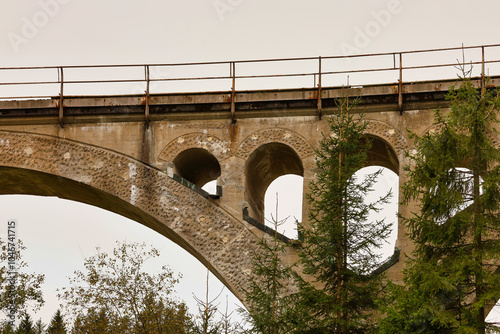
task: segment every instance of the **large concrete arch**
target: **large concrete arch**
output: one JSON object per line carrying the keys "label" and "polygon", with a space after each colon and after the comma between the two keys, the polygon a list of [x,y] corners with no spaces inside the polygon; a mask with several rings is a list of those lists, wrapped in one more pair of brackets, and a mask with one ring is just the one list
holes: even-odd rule
{"label": "large concrete arch", "polygon": [[247,283],[246,274],[250,272],[251,266],[249,256],[256,246],[257,238],[243,223],[218,206],[216,202],[201,196],[167,176],[164,172],[125,155],[111,150],[47,135],[0,131],[0,194],[27,194],[56,196],[97,206],[132,219],[151,228],[180,245],[204,264],[239,298],[243,300],[242,289]]}

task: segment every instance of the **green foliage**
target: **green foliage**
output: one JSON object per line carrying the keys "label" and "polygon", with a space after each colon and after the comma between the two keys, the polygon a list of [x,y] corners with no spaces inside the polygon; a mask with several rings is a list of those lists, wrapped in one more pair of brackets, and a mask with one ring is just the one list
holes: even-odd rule
{"label": "green foliage", "polygon": [[500,152],[491,138],[496,135],[497,111],[500,106],[500,100],[496,91],[486,90],[483,95],[468,78],[464,78],[458,88],[452,87],[447,97],[450,102],[450,112],[435,111],[435,131],[430,131],[422,136],[411,134],[415,141],[416,153],[408,156],[412,163],[407,171],[408,180],[403,189],[404,204],[417,203],[418,213],[402,218],[415,245],[412,259],[408,264],[405,274],[405,288],[394,286],[392,290],[392,298],[387,309],[387,317],[382,326],[385,333],[393,333],[399,328],[414,333],[485,333],[488,326],[485,322],[485,306],[497,300],[500,295],[500,280],[497,262],[500,255],[499,231],[500,227]]}
{"label": "green foliage", "polygon": [[29,314],[25,314],[25,316],[24,316],[19,324],[17,331],[16,329],[16,334],[35,334],[35,330],[34,327],[33,322],[30,315]]}
{"label": "green foliage", "polygon": [[[380,303],[380,309],[384,314],[384,318],[380,320],[380,327],[378,333],[383,334],[392,334],[396,333],[400,334],[423,333],[429,334],[433,333],[438,334],[448,334],[455,333],[455,329],[448,327],[446,319],[441,319],[437,321],[440,316],[436,311],[445,306],[452,296],[446,294],[445,290],[440,290],[439,294],[440,298],[428,303],[425,307],[427,295],[417,284],[405,287],[390,283],[388,286],[388,296],[384,303]],[[432,275],[435,273],[433,268],[426,268],[420,267],[421,270],[426,270],[426,272],[420,272],[424,275],[428,273]],[[443,282],[435,281],[437,287]],[[410,292],[409,288],[416,290]]]}
{"label": "green foliage", "polygon": [[41,319],[39,319],[35,324],[34,329],[34,333],[37,334],[41,334],[45,333],[45,329],[46,325],[43,323]]}
{"label": "green foliage", "polygon": [[15,333],[15,329],[11,322],[3,321],[0,325],[0,333],[3,334],[13,334]]}
{"label": "green foliage", "polygon": [[146,300],[146,304],[148,307],[140,314],[139,323],[136,323],[134,333],[165,333],[180,334],[189,332],[188,329],[191,325],[191,317],[185,304],[172,300],[153,300],[152,297],[150,301]]}
{"label": "green foliage", "polygon": [[62,313],[60,309],[58,309],[52,318],[47,329],[47,333],[50,334],[65,334],[66,332],[66,327]]}
{"label": "green foliage", "polygon": [[107,333],[111,334],[126,333],[135,333],[137,332],[133,329],[134,325],[127,317],[117,318],[109,317],[106,313],[105,309],[90,308],[77,316],[73,323],[71,333],[79,334],[82,333]]}
{"label": "green foliage", "polygon": [[[264,238],[259,241],[259,247],[252,253],[252,274],[248,276],[249,283],[249,287],[244,289],[248,310],[240,310],[251,327],[250,333],[276,334],[290,333],[293,327],[293,298],[284,282],[289,281],[292,277],[292,271],[290,267],[284,265],[281,260],[281,256],[286,252],[286,245],[278,240],[276,234],[272,241],[269,241]],[[278,221],[277,218],[274,219],[275,229],[284,221]]]}
{"label": "green foliage", "polygon": [[311,184],[308,199],[310,203],[309,220],[310,226],[299,228],[304,240],[300,255],[304,274],[312,277],[313,283],[300,281],[301,298],[299,304],[305,317],[299,323],[299,333],[366,333],[371,331],[375,325],[370,321],[370,315],[375,307],[375,302],[381,289],[381,276],[371,274],[381,264],[380,259],[374,252],[385,240],[390,232],[390,225],[384,221],[368,221],[368,213],[378,211],[381,205],[387,203],[390,193],[369,204],[364,203],[366,195],[372,188],[380,171],[370,175],[364,180],[356,180],[354,173],[364,166],[370,146],[370,141],[363,135],[367,125],[362,116],[355,118],[350,112],[349,100],[346,96],[339,104],[340,113],[329,118],[330,133],[324,136],[316,153],[316,172],[315,179]]}
{"label": "green foliage", "polygon": [[112,324],[106,313],[104,309],[97,310],[94,308],[90,308],[84,313],[78,315],[73,323],[72,333],[113,333],[115,329],[122,330],[126,331],[128,327],[126,322],[123,327],[116,323]]}
{"label": "green foliage", "polygon": [[[39,309],[44,303],[41,287],[44,280],[44,274],[28,274],[22,271],[27,267],[27,263],[22,260],[22,252],[25,248],[20,240],[17,241],[15,249],[15,258],[16,268],[10,268],[8,256],[8,242],[13,242],[13,240],[6,242],[0,239],[0,310],[4,313],[6,317],[9,315],[9,305],[13,299],[17,316],[24,316],[29,309],[35,311]],[[15,290],[11,291],[11,285],[13,272],[17,273],[15,280]]]}
{"label": "green foliage", "polygon": [[145,244],[129,243],[118,243],[111,256],[98,250],[97,254],[85,259],[86,272],[76,271],[74,277],[70,279],[71,286],[63,288],[59,296],[66,301],[66,308],[69,314],[78,315],[74,322],[74,332],[79,333],[87,332],[92,328],[98,328],[99,332],[108,333],[185,333],[190,325],[190,319],[185,305],[172,297],[175,283],[179,280],[170,269],[164,266],[159,273],[151,275],[143,271],[143,267],[146,260],[159,256],[158,250],[153,248],[147,249]]}

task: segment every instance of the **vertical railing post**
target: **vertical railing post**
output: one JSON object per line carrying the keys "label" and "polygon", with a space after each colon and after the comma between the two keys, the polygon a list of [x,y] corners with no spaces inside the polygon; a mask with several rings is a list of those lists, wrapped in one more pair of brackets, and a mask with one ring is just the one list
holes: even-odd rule
{"label": "vertical railing post", "polygon": [[322,119],[322,61],[321,56],[319,56],[318,61],[319,61],[318,76],[318,99],[317,104],[319,121],[320,120]]}
{"label": "vertical railing post", "polygon": [[403,113],[403,74],[402,57],[402,53],[399,53],[399,71],[398,90],[398,108],[401,116]]}
{"label": "vertical railing post", "polygon": [[61,128],[64,128],[63,115],[64,117],[64,108],[63,103],[64,101],[63,96],[64,90],[63,92],[64,86],[63,84],[64,82],[63,66],[59,68],[60,72],[60,84],[59,103],[59,113],[58,118]]}
{"label": "vertical railing post", "polygon": [[481,71],[481,95],[484,95],[485,93],[486,88],[485,75],[485,47],[483,46],[481,47],[482,51],[482,61],[481,66],[482,64]]}
{"label": "vertical railing post", "polygon": [[230,65],[230,72],[232,79],[231,98],[231,122],[232,124],[236,123],[235,108],[235,62],[231,62]]}
{"label": "vertical railing post", "polygon": [[149,65],[145,65],[145,78],[146,82],[145,101],[145,118],[146,126],[149,127],[150,119],[149,101],[150,89],[150,78]]}

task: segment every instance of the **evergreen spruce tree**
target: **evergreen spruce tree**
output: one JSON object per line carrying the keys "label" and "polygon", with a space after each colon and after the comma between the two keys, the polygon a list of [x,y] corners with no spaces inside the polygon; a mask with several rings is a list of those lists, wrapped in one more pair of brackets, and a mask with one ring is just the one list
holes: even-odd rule
{"label": "evergreen spruce tree", "polygon": [[415,247],[412,260],[408,263],[405,278],[406,287],[394,287],[393,292],[394,299],[386,311],[387,316],[382,325],[383,333],[485,333],[490,326],[485,323],[485,308],[500,297],[500,278],[498,274],[500,251],[500,153],[492,138],[496,135],[497,116],[500,100],[496,91],[486,90],[482,92],[475,87],[469,78],[464,78],[458,88],[452,87],[447,97],[450,102],[450,112],[435,111],[435,124],[439,130],[421,136],[413,135],[417,152],[409,156],[413,165],[407,170],[408,180],[403,189],[404,203],[417,202],[420,210],[411,216],[403,218]]}
{"label": "evergreen spruce tree", "polygon": [[0,333],[3,334],[13,334],[15,333],[15,329],[11,322],[3,321],[0,324]]}
{"label": "evergreen spruce tree", "polygon": [[60,309],[58,309],[52,318],[47,329],[47,333],[50,334],[66,334],[66,327],[63,316]]}
{"label": "evergreen spruce tree", "polygon": [[11,322],[10,322],[5,321],[0,324],[0,333],[3,334],[15,334],[15,329]]}
{"label": "evergreen spruce tree", "polygon": [[35,334],[35,330],[33,322],[30,315],[29,314],[25,314],[25,315],[20,322],[18,327],[16,331],[16,334]]}
{"label": "evergreen spruce tree", "polygon": [[[192,317],[188,312],[187,306],[183,302],[179,302],[174,300],[156,300],[152,297],[148,297],[145,301],[147,306],[139,316],[140,321],[136,322],[132,333],[142,334],[151,333],[161,333],[182,334],[186,333],[193,321]],[[124,330],[119,330],[121,325],[122,326],[127,323],[124,318],[122,322],[118,322],[117,330],[114,332],[124,332]],[[114,322],[117,323],[116,319]]]}
{"label": "evergreen spruce tree", "polygon": [[[154,333],[147,329],[141,328],[134,328],[134,324],[126,317],[109,317],[105,308],[98,309],[93,307],[77,315],[72,323],[71,333],[77,334],[92,333]],[[156,313],[156,305],[152,304],[150,308],[154,308]],[[158,333],[164,333],[160,331],[155,331]],[[176,333],[173,330],[172,333]]]}
{"label": "evergreen spruce tree", "polygon": [[275,235],[270,242],[264,237],[259,242],[259,246],[252,255],[252,275],[249,275],[250,287],[244,290],[248,308],[248,312],[242,311],[246,321],[251,325],[250,333],[273,334],[287,334],[293,332],[295,317],[292,313],[294,305],[293,298],[285,282],[293,278],[291,267],[285,265],[281,260],[281,255],[284,254],[286,245],[277,239],[277,227],[286,221],[286,219],[279,221],[277,215],[277,207],[276,210],[276,217],[271,218],[275,228]]}
{"label": "evergreen spruce tree", "polygon": [[43,323],[41,319],[40,319],[35,323],[34,328],[34,330],[35,334],[41,334],[45,333],[45,330],[46,324]]}
{"label": "evergreen spruce tree", "polygon": [[363,117],[355,118],[351,112],[353,105],[346,96],[338,103],[339,113],[329,118],[330,133],[324,135],[316,154],[316,177],[310,186],[310,196],[309,227],[301,227],[299,231],[303,238],[303,246],[300,252],[301,262],[304,274],[312,277],[312,282],[301,281],[300,304],[303,311],[297,332],[304,333],[368,333],[375,328],[370,316],[381,288],[381,275],[374,275],[373,271],[380,266],[380,257],[373,253],[385,240],[390,232],[390,225],[382,221],[368,221],[369,212],[376,211],[388,200],[390,193],[369,204],[364,203],[365,196],[369,192],[381,171],[369,175],[363,180],[356,180],[353,174],[365,165],[370,144],[364,134],[367,124]]}

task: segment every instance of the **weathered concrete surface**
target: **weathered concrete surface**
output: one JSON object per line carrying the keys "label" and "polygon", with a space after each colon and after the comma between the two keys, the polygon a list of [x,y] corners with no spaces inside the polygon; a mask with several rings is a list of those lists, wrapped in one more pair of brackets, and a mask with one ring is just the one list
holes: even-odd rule
{"label": "weathered concrete surface", "polygon": [[119,153],[76,142],[58,139],[49,136],[6,132],[1,131],[0,136],[0,177],[2,184],[0,194],[28,194],[48,196],[56,196],[97,206],[117,213],[140,222],[176,242],[209,267],[235,294],[240,295],[240,287],[245,285],[245,273],[249,273],[249,262],[248,255],[255,246],[256,238],[247,226],[218,206],[167,176],[164,172]]}
{"label": "weathered concrete surface", "polygon": [[[61,129],[57,116],[57,104],[53,101],[0,101],[0,194],[15,194],[53,195],[94,205],[131,218],[155,230],[179,244],[207,266],[240,298],[250,266],[249,256],[263,232],[242,220],[242,207],[248,207],[252,217],[262,220],[264,191],[273,179],[288,172],[304,176],[304,198],[310,180],[314,179],[314,151],[323,133],[328,134],[326,116],[319,120],[315,103],[317,98],[312,90],[290,90],[286,91],[246,92],[237,94],[237,123],[231,123],[226,93],[194,94],[174,94],[151,97],[151,123],[146,127],[143,114],[143,99],[139,97],[65,97],[65,126]],[[403,113],[398,109],[393,85],[376,86],[350,90],[352,95],[362,93],[365,99],[358,111],[364,111],[369,124],[367,135],[375,141],[367,164],[388,167],[400,176],[400,185],[405,182],[403,169],[408,163],[403,152],[413,150],[406,130],[421,134],[431,130],[433,110],[436,106],[446,106],[443,82],[407,85]],[[207,199],[169,178],[172,169],[193,178],[192,183],[203,183],[209,179],[217,179],[223,194],[220,199]],[[389,276],[397,281],[401,281],[405,255],[413,250],[403,226],[399,226],[397,245],[402,251],[401,261],[388,270]],[[323,112],[327,114],[335,111],[334,97],[340,96],[340,90],[324,89]],[[290,263],[296,259],[296,248],[290,246],[285,260]],[[401,214],[406,215],[416,208],[411,205],[398,208]],[[305,200],[303,213],[307,212]]]}

